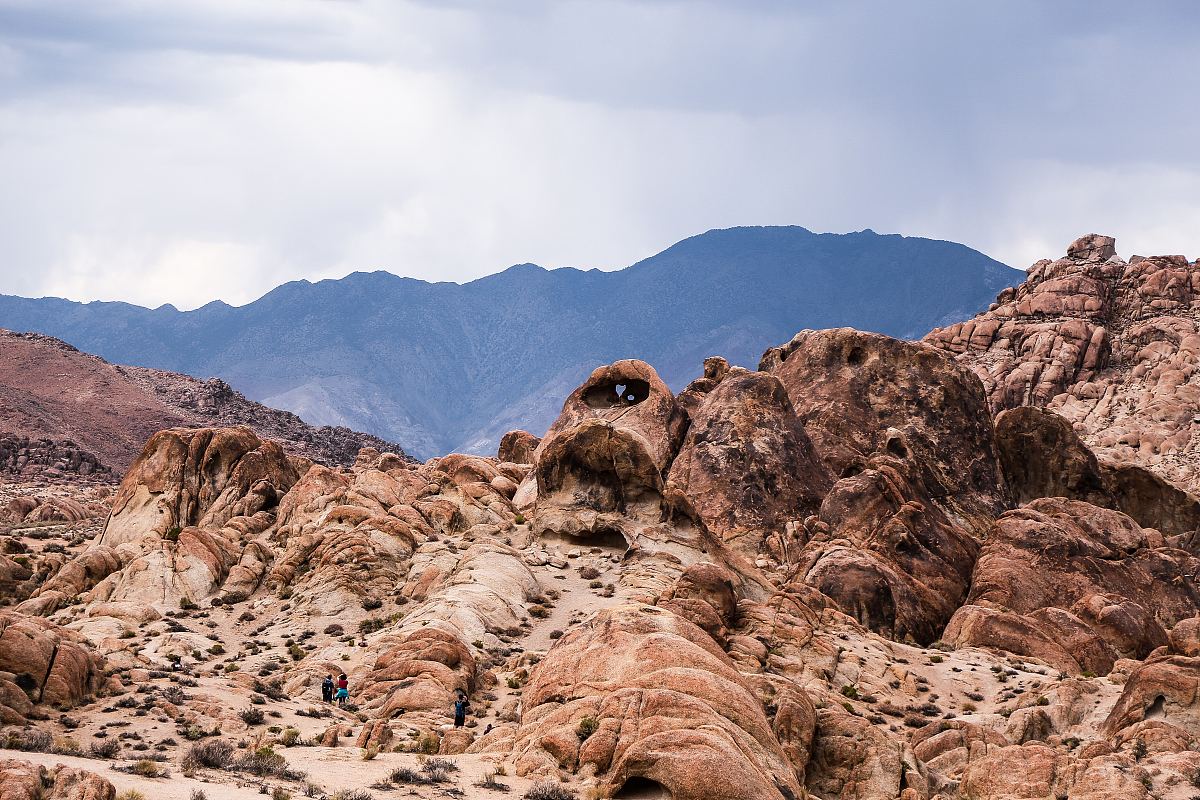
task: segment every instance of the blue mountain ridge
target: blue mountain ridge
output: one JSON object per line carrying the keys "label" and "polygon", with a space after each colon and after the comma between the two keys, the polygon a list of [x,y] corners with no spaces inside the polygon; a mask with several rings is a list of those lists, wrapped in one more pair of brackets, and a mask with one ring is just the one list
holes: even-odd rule
{"label": "blue mountain ridge", "polygon": [[0,295],[0,327],[46,333],[113,362],[223,378],[251,399],[295,412],[311,424],[340,424],[396,441],[422,458],[451,451],[492,452],[504,431],[521,427],[540,435],[554,419],[566,395],[600,364],[631,357],[648,360],[676,391],[699,373],[703,358],[717,353],[752,369],[765,348],[784,342],[800,329],[848,326],[913,339],[935,327],[972,316],[1025,275],[963,245],[945,241],[874,233],[820,234],[790,226],[724,228],[691,237],[627,268],[611,272],[521,264],[468,283],[432,283],[383,272],[357,272],[337,280],[288,282],[240,308],[218,301],[182,313],[169,304],[152,310],[122,302],[79,303],[55,298],[31,299]]}

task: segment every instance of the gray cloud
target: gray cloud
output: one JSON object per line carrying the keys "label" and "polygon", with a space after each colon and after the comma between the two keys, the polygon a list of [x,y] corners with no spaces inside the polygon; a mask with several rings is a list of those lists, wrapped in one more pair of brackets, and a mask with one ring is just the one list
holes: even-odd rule
{"label": "gray cloud", "polygon": [[958,3],[623,2],[413,3],[343,0],[169,3],[0,0],[0,292],[197,306],[217,297],[243,303],[285,280],[381,268],[426,279],[466,280],[518,262],[617,268],[703,229],[740,224],[793,224],[838,231],[866,228],[960,240],[1019,267],[1058,251],[1074,236],[1092,229],[1116,234],[1122,252],[1200,252],[1200,129],[1193,49],[1200,13],[1189,3]]}

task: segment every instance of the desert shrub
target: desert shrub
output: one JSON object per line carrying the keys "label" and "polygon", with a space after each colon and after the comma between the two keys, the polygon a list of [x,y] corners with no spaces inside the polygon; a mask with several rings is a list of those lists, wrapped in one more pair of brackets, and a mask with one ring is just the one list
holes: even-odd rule
{"label": "desert shrub", "polygon": [[180,728],[178,732],[184,738],[190,741],[197,741],[203,738],[209,734],[199,726],[194,724],[190,724],[185,727]]}
{"label": "desert shrub", "polygon": [[578,571],[580,577],[586,580],[592,580],[598,578],[601,573],[596,567],[590,565],[581,567]]}
{"label": "desert shrub", "polygon": [[281,755],[277,754],[271,746],[265,746],[244,754],[234,762],[234,769],[250,773],[260,777],[284,775],[287,771],[287,760]]}
{"label": "desert shrub", "polygon": [[239,717],[248,725],[253,726],[262,724],[265,719],[265,714],[263,710],[252,706],[244,709],[239,712]]}
{"label": "desert shrub", "polygon": [[114,738],[106,738],[98,741],[94,741],[90,746],[90,751],[93,757],[104,759],[110,759],[116,757],[121,748],[120,742]]}
{"label": "desert shrub", "polygon": [[281,739],[281,743],[286,747],[291,747],[296,745],[300,739],[300,731],[293,727],[289,727],[284,730]]}
{"label": "desert shrub", "polygon": [[549,616],[549,609],[541,603],[534,603],[529,606],[528,611],[531,616],[541,619]]}
{"label": "desert shrub", "polygon": [[165,701],[174,705],[179,705],[185,702],[187,698],[185,694],[181,688],[177,686],[170,686],[162,691],[162,696]]}
{"label": "desert shrub", "polygon": [[180,603],[180,608],[184,610],[195,610],[199,608],[198,604],[188,597],[182,597]]}
{"label": "desert shrub", "polygon": [[275,787],[271,793],[272,800],[291,800],[292,796],[290,792],[281,787]]}
{"label": "desert shrub", "polygon": [[848,684],[840,688],[841,693],[846,697],[850,699],[858,699],[859,695],[857,688],[853,684]]}
{"label": "desert shrub", "polygon": [[219,738],[213,738],[206,741],[199,742],[191,746],[185,760],[196,765],[210,768],[223,769],[230,767],[234,760],[234,747],[229,741]]}
{"label": "desert shrub", "polygon": [[380,609],[383,605],[383,599],[376,597],[367,597],[362,600],[361,605],[364,610],[371,611]]}
{"label": "desert shrub", "polygon": [[299,661],[304,658],[305,652],[298,644],[293,644],[288,647],[288,652],[293,661]]}
{"label": "desert shrub", "polygon": [[282,687],[282,682],[278,677],[268,682],[264,682],[256,678],[252,687],[254,691],[264,695],[269,698],[277,701],[286,699],[287,696]]}
{"label": "desert shrub", "polygon": [[514,524],[521,525],[525,523],[526,519],[523,514],[518,513],[514,517]]}
{"label": "desert shrub", "polygon": [[360,621],[358,624],[358,631],[363,635],[375,632],[384,628],[388,624],[385,619],[375,617],[371,617]]}
{"label": "desert shrub", "polygon": [[342,636],[344,633],[344,629],[342,625],[334,623],[329,625],[324,628],[323,632],[328,635],[335,636]]}
{"label": "desert shrub", "polygon": [[340,791],[331,796],[330,800],[373,800],[373,796],[367,791],[360,789],[349,789]]}
{"label": "desert shrub", "polygon": [[141,759],[123,768],[122,770],[142,777],[152,778],[169,777],[169,771],[154,761],[149,759]]}
{"label": "desert shrub", "polygon": [[146,800],[144,794],[137,790],[129,789],[117,795],[115,800]]}
{"label": "desert shrub", "polygon": [[400,785],[413,784],[420,784],[425,782],[425,776],[417,770],[407,767],[399,767],[392,770],[385,781],[390,784]]}
{"label": "desert shrub", "polygon": [[49,752],[53,743],[53,738],[49,732],[37,729],[25,729],[5,732],[3,739],[4,748],[28,752]]}
{"label": "desert shrub", "polygon": [[431,755],[437,753],[440,748],[440,740],[437,734],[432,732],[427,732],[420,737],[419,742],[419,748],[420,752]]}
{"label": "desert shrub", "polygon": [[206,793],[204,791],[197,789],[193,789],[190,795],[190,800],[208,800]]}
{"label": "desert shrub", "polygon": [[474,786],[495,791],[506,792],[509,790],[509,785],[499,782],[496,778],[497,773],[493,771],[488,771],[482,777]]}
{"label": "desert shrub", "polygon": [[59,755],[83,756],[83,750],[76,740],[68,736],[54,738],[51,748],[52,753]]}
{"label": "desert shrub", "polygon": [[544,780],[532,785],[523,796],[523,800],[576,800],[577,796],[575,792],[563,786],[559,783],[549,780]]}
{"label": "desert shrub", "polygon": [[580,721],[576,729],[576,733],[580,741],[584,741],[597,731],[599,727],[599,720],[593,716],[585,716]]}

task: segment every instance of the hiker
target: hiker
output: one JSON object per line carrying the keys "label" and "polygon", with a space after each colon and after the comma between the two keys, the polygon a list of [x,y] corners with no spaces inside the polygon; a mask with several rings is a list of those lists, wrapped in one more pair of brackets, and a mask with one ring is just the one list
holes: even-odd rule
{"label": "hiker", "polygon": [[335,684],[331,674],[327,674],[323,681],[321,686],[322,694],[322,700],[327,703],[333,701]]}
{"label": "hiker", "polygon": [[336,698],[339,706],[345,706],[348,700],[349,695],[348,690],[348,679],[345,673],[338,675]]}
{"label": "hiker", "polygon": [[454,728],[462,727],[465,723],[465,715],[469,707],[469,702],[461,689],[456,690],[456,698],[453,704],[454,710]]}

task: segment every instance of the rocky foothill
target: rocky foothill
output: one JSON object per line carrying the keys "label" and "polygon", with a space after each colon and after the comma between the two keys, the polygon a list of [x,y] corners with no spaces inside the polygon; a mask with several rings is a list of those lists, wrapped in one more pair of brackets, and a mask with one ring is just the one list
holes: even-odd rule
{"label": "rocky foothill", "polygon": [[[627,798],[812,800],[1176,800],[1200,796],[1200,535],[1192,425],[1199,266],[1177,257],[1117,260],[1110,238],[1089,236],[1073,244],[1066,259],[1034,265],[1027,281],[978,318],[911,343],[849,329],[807,330],[765,353],[756,372],[713,358],[677,397],[648,363],[628,359],[599,368],[569,396],[544,438],[511,432],[495,458],[453,454],[418,464],[384,448],[362,448],[352,463],[323,465],[247,427],[167,428],[151,435],[114,494],[9,501],[0,568],[0,743],[11,749],[0,797],[111,798],[118,790],[153,797],[432,797]],[[344,707],[321,700],[320,679],[346,673],[350,697]],[[80,516],[41,520],[41,506],[77,502]],[[453,703],[460,692],[470,703],[463,727],[453,726]]]}
{"label": "rocky foothill", "polygon": [[295,415],[250,401],[219,379],[202,380],[166,371],[114,365],[51,337],[33,333],[17,333],[0,329],[0,482],[76,483],[83,482],[116,482],[135,459],[149,435],[169,427],[248,426],[262,436],[276,440],[296,454],[333,466],[351,465],[364,446],[402,453],[398,446],[373,436],[338,427],[308,425]]}

